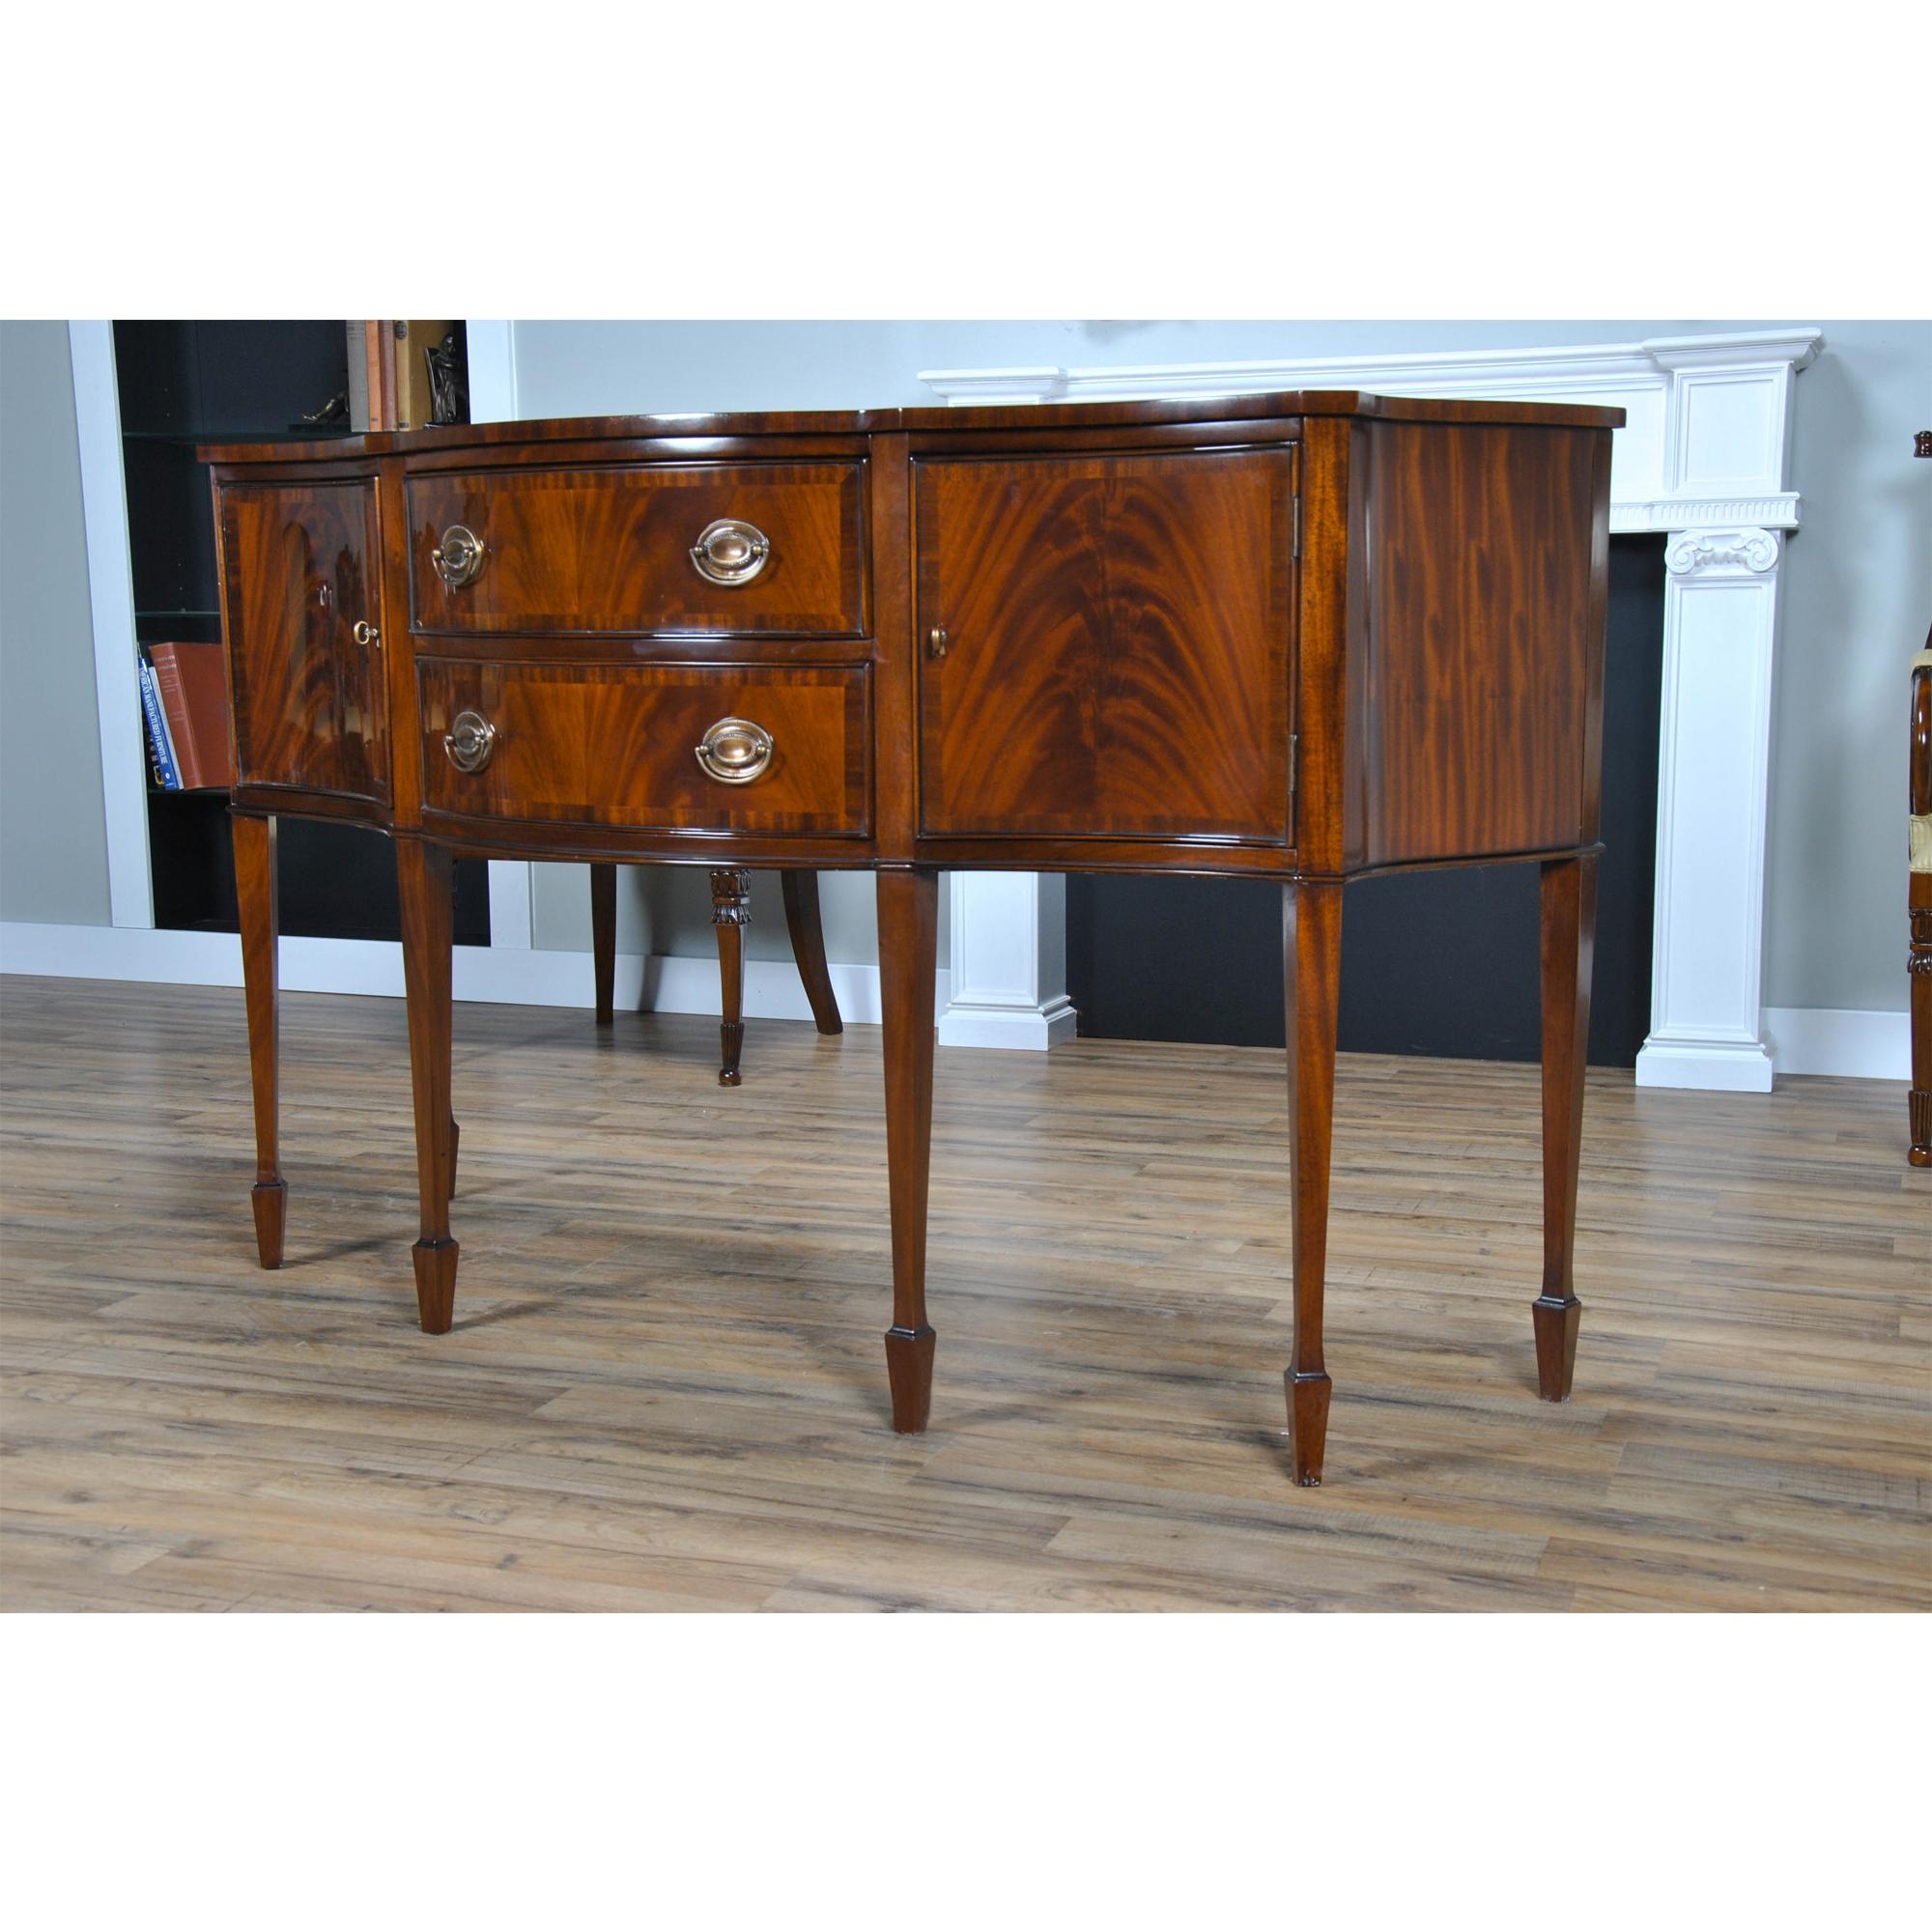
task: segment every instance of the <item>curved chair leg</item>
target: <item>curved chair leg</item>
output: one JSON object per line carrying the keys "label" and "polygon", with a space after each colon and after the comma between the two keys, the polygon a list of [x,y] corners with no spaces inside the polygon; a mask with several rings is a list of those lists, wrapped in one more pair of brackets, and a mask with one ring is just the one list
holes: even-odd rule
{"label": "curved chair leg", "polygon": [[818,1033],[833,1036],[842,1033],[842,1022],[829,975],[820,914],[817,873],[788,870],[781,874],[783,903],[792,948]]}
{"label": "curved chair leg", "polygon": [[739,867],[714,868],[710,873],[714,919],[718,939],[722,986],[721,1063],[720,1085],[741,1085],[740,1060],[744,1034],[742,1011],[743,982],[743,928],[749,922],[749,874]]}
{"label": "curved chair leg", "polygon": [[613,1011],[616,866],[611,863],[594,863],[589,866],[592,923],[592,945],[596,1005],[595,1023],[600,1026],[613,1025]]}

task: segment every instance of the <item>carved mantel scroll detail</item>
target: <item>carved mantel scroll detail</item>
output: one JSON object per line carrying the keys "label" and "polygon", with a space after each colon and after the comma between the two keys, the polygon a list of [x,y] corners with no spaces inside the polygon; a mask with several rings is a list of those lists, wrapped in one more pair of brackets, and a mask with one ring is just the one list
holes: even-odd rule
{"label": "carved mantel scroll detail", "polygon": [[1780,559],[1781,542],[1777,532],[1757,526],[1725,529],[1706,528],[1686,530],[1672,534],[1665,553],[1666,568],[1676,576],[1690,576],[1705,572],[1747,572],[1759,576],[1774,570]]}

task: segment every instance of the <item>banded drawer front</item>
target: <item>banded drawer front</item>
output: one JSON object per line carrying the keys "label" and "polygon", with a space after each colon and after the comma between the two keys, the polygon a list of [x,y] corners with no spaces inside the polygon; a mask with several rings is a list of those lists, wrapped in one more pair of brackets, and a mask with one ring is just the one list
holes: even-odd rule
{"label": "banded drawer front", "polygon": [[607,666],[425,661],[419,665],[425,810],[465,816],[668,830],[741,830],[764,833],[861,837],[868,830],[867,667]]}
{"label": "banded drawer front", "polygon": [[418,631],[473,634],[522,632],[838,636],[864,635],[864,463],[851,462],[573,467],[418,474],[408,485],[413,622]]}

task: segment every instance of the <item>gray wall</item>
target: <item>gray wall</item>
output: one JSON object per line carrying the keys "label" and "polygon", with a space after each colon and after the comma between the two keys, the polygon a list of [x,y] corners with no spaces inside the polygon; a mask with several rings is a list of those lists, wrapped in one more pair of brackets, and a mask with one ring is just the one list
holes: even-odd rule
{"label": "gray wall", "polygon": [[[1795,455],[1806,524],[1788,548],[1773,754],[1764,1003],[1776,1007],[1903,1009],[1903,662],[1932,620],[1932,465],[1912,460],[1911,433],[1932,425],[1932,323],[1829,322],[1805,316],[1757,321],[1186,323],[517,323],[518,411],[528,417],[636,412],[885,406],[933,401],[916,378],[920,369],[1037,364],[1125,364],[1593,343],[1819,322],[1826,339],[1822,357],[1796,382]],[[626,886],[639,907],[648,905],[656,951],[700,952],[710,945],[702,877],[655,873]],[[827,881],[828,944],[835,959],[875,958],[867,882]],[[538,944],[587,947],[587,899],[574,881],[539,878]],[[782,930],[767,920],[753,928],[754,949],[782,957]]]}
{"label": "gray wall", "polygon": [[111,923],[89,589],[68,327],[64,322],[0,322],[0,920],[105,925]]}

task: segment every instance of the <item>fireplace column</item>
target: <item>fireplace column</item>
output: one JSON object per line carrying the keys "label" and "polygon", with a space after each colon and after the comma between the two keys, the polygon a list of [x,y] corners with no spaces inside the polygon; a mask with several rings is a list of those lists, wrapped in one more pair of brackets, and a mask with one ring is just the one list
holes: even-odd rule
{"label": "fireplace column", "polygon": [[1770,1092],[1774,1065],[1761,1021],[1761,962],[1773,657],[1782,543],[1773,528],[1744,526],[1674,530],[1667,545],[1651,1031],[1636,1062],[1638,1085]]}

